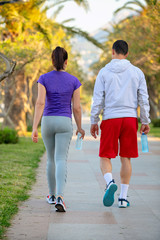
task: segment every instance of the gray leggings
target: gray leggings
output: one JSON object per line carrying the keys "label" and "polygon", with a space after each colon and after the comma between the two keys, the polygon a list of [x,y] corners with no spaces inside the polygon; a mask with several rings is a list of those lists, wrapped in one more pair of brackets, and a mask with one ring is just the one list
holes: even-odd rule
{"label": "gray leggings", "polygon": [[50,195],[59,195],[63,196],[64,192],[64,190],[67,174],[67,159],[69,147],[72,136],[73,131],[71,118],[67,117],[59,116],[42,116],[41,129],[43,141],[47,152],[47,173],[49,192]]}

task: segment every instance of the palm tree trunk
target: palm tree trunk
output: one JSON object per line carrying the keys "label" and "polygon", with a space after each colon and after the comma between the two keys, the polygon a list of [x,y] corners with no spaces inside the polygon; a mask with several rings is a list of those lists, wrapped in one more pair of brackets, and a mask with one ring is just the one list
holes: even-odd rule
{"label": "palm tree trunk", "polygon": [[[5,112],[7,112],[8,110],[8,116],[12,121],[14,123],[15,127],[19,132],[23,134],[26,130],[27,129],[26,122],[26,117],[27,97],[27,92],[26,81],[24,73],[24,72],[23,68],[22,71],[18,73],[15,79],[15,82],[12,84],[13,86],[10,85],[11,78],[8,78],[6,82],[5,83],[5,102],[4,100],[5,108]],[[10,126],[10,122],[9,122],[6,117],[5,124]],[[12,106],[9,105],[12,103]],[[15,92],[14,90],[15,87]]]}
{"label": "palm tree trunk", "polygon": [[158,92],[156,87],[155,86],[155,76],[149,76],[151,77],[147,77],[148,87],[149,98],[150,106],[150,113],[151,119],[155,119],[158,118],[159,112],[160,114],[159,104],[157,100],[158,100]]}

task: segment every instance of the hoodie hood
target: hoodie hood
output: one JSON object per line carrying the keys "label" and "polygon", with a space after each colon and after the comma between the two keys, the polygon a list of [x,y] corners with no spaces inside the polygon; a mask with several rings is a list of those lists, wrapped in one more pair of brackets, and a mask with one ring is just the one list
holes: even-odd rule
{"label": "hoodie hood", "polygon": [[130,61],[129,61],[125,59],[112,59],[110,63],[108,63],[105,67],[112,72],[119,73],[125,71],[128,67],[132,66],[131,65]]}

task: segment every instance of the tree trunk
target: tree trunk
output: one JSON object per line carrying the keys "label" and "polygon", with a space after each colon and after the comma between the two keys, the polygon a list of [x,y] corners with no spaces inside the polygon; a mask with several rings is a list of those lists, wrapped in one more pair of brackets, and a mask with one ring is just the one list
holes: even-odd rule
{"label": "tree trunk", "polygon": [[[10,110],[8,113],[8,115],[14,124],[16,129],[22,134],[26,131],[27,128],[26,123],[27,102],[27,92],[26,81],[24,73],[24,72],[22,69],[16,76],[15,81],[12,85],[11,78],[8,78],[5,85],[5,112],[7,112],[7,111],[10,106],[11,101],[12,101],[12,105]],[[6,120],[5,125],[9,125],[10,127],[10,124],[6,118]],[[15,86],[15,90],[14,92],[14,88]]]}
{"label": "tree trunk", "polygon": [[158,118],[160,111],[159,107],[159,103],[158,98],[159,98],[159,94],[156,84],[156,80],[155,76],[151,76],[153,77],[147,77],[148,87],[149,98],[150,106],[150,115],[151,119],[155,119]]}
{"label": "tree trunk", "polygon": [[11,74],[12,74],[15,68],[16,64],[16,62],[11,60],[12,59],[8,59],[4,54],[0,53],[0,56],[4,61],[6,65],[6,69],[3,74],[0,74],[0,82],[10,75]]}

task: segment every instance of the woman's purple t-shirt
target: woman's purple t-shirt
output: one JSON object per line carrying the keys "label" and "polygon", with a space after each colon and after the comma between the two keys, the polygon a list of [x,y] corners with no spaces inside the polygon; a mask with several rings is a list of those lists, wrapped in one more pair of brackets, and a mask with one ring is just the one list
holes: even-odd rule
{"label": "woman's purple t-shirt", "polygon": [[60,71],[52,71],[45,74],[41,75],[38,81],[37,82],[43,85],[46,89],[46,97],[45,106],[43,114],[43,116],[63,116],[72,118],[71,117],[72,113],[71,106],[71,102],[73,94],[73,92],[81,86],[81,84],[79,80],[74,76],[66,72]]}

